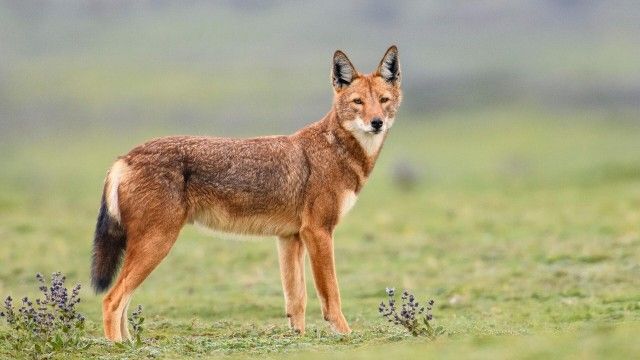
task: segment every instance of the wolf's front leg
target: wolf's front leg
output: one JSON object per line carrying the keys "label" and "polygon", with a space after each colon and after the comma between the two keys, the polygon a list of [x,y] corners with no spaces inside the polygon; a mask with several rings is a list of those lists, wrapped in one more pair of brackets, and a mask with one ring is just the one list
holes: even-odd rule
{"label": "wolf's front leg", "polygon": [[303,226],[300,233],[303,242],[309,255],[315,282],[316,289],[321,301],[324,318],[331,324],[333,330],[341,334],[349,334],[351,330],[345,318],[342,313],[340,296],[336,274],[334,261],[333,240],[330,231],[321,227],[307,226]]}
{"label": "wolf's front leg", "polygon": [[298,234],[288,237],[280,237],[278,240],[278,248],[281,278],[285,300],[285,306],[286,314],[289,319],[289,326],[296,332],[300,334],[304,334],[305,328],[305,312],[307,296],[305,282],[304,262],[305,252],[303,244]]}

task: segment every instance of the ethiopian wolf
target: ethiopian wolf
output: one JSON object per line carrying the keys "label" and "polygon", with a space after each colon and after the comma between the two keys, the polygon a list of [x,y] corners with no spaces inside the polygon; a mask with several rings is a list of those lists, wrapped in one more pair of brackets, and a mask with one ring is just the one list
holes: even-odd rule
{"label": "ethiopian wolf", "polygon": [[103,300],[103,324],[106,337],[114,342],[130,338],[127,326],[127,308],[134,291],[167,255],[185,223],[198,223],[219,231],[243,234],[277,236],[280,268],[287,316],[293,330],[303,334],[305,326],[306,293],[304,271],[305,251],[309,256],[316,287],[324,317],[336,332],[346,334],[352,332],[342,312],[334,261],[333,231],[338,223],[354,204],[374,166],[389,130],[392,126],[402,98],[400,70],[397,47],[391,46],[372,74],[360,74],[342,51],[336,51],[333,58],[331,75],[334,93],[333,104],[327,116],[291,135],[240,139],[198,136],[174,136],[155,139],[137,147],[118,159],[111,167],[106,178],[95,233],[92,267],[92,285],[98,293],[110,288],[122,257],[123,263],[119,276]]}

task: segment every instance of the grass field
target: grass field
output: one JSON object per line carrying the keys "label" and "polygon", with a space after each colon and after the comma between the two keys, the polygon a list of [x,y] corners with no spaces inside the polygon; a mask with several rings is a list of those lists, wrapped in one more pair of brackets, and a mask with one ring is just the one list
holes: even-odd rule
{"label": "grass field", "polygon": [[[34,273],[66,272],[70,283],[80,282],[84,285],[81,311],[86,314],[93,345],[83,353],[67,354],[59,358],[141,358],[145,357],[194,358],[225,356],[297,357],[301,356],[343,358],[435,357],[442,358],[629,358],[640,353],[637,337],[640,328],[640,126],[633,116],[617,114],[552,114],[541,111],[505,109],[488,112],[442,115],[428,122],[399,117],[373,175],[353,210],[336,231],[336,257],[344,310],[354,332],[344,337],[333,335],[323,321],[309,272],[307,272],[309,299],[306,336],[293,336],[286,327],[274,240],[228,241],[212,237],[187,226],[169,256],[135,294],[131,304],[144,304],[146,318],[145,345],[137,350],[121,349],[101,340],[100,300],[87,289],[92,234],[105,172],[115,157],[149,137],[172,132],[158,129],[117,136],[109,133],[66,134],[62,129],[49,138],[34,140],[15,139],[0,145],[0,295],[19,297],[36,291]],[[377,314],[377,304],[385,298],[384,286],[410,289],[421,299],[436,299],[435,320],[447,333],[433,342],[415,339],[387,325]],[[399,162],[411,163],[421,174],[422,182],[412,191],[404,191],[393,184],[393,168]],[[16,357],[4,344],[0,344],[0,357]]]}

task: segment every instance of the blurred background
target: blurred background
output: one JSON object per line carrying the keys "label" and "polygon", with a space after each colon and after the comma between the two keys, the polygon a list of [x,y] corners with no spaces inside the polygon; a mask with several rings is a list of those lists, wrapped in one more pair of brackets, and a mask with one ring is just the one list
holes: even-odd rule
{"label": "blurred background", "polygon": [[324,115],[331,102],[331,90],[328,77],[333,50],[344,49],[361,72],[372,71],[389,44],[399,44],[404,75],[405,102],[402,109],[403,121],[432,121],[444,113],[510,107],[526,107],[557,113],[590,111],[612,115],[636,114],[640,106],[640,5],[635,1],[528,0],[428,1],[327,1],[303,4],[295,1],[145,1],[3,0],[0,9],[0,137],[1,141],[34,139],[101,131],[123,137],[135,130],[149,127],[182,133],[215,134],[289,132]]}
{"label": "blurred background", "polygon": [[[31,292],[35,272],[65,271],[71,281],[87,284],[91,244],[104,176],[114,159],[137,144],[156,136],[180,134],[243,136],[289,133],[323,116],[330,109],[332,94],[329,76],[333,51],[343,49],[361,72],[372,72],[390,44],[399,45],[405,99],[375,170],[353,210],[336,231],[337,264],[346,316],[357,331],[373,331],[351,341],[381,341],[384,333],[371,330],[379,321],[376,309],[386,286],[407,287],[442,304],[437,316],[450,332],[470,334],[520,334],[538,330],[567,329],[586,322],[638,319],[640,192],[640,1],[521,0],[375,1],[252,1],[1,0],[0,5],[0,281],[0,295]],[[277,259],[272,241],[245,243],[213,240],[187,227],[171,253],[134,296],[150,313],[150,332],[191,336],[193,320],[240,322],[197,330],[209,337],[220,330],[284,325]],[[82,305],[95,335],[100,336],[100,297],[87,293]],[[310,280],[309,323],[324,330]]]}

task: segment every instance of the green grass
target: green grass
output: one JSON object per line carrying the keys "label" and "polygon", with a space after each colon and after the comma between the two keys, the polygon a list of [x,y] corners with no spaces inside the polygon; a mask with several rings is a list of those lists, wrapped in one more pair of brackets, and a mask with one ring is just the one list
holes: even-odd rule
{"label": "green grass", "polygon": [[[232,242],[210,237],[188,226],[168,257],[136,293],[131,304],[144,304],[147,319],[144,348],[126,351],[101,340],[100,298],[88,290],[88,273],[92,235],[104,175],[112,160],[140,141],[165,132],[157,130],[115,135],[106,133],[62,134],[37,142],[0,144],[0,239],[0,295],[19,297],[36,291],[34,274],[63,270],[71,281],[85,284],[80,310],[88,316],[89,335],[96,341],[85,353],[67,354],[72,358],[103,358],[253,356],[304,356],[354,358],[386,357],[496,358],[627,358],[640,351],[635,336],[640,329],[640,142],[640,125],[608,115],[590,114],[555,115],[543,112],[506,109],[491,112],[445,115],[427,122],[399,117],[378,165],[355,207],[335,232],[337,264],[345,314],[355,333],[345,337],[332,335],[322,319],[309,272],[308,334],[298,338],[287,331],[274,240]],[[448,333],[434,342],[411,338],[384,323],[377,315],[377,304],[384,298],[385,285],[411,289],[420,298],[434,298],[436,324],[444,326]],[[403,192],[391,182],[394,164],[402,158],[420,169],[423,180],[413,192]],[[0,356],[13,357],[4,344],[0,344]]]}

